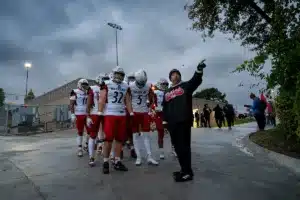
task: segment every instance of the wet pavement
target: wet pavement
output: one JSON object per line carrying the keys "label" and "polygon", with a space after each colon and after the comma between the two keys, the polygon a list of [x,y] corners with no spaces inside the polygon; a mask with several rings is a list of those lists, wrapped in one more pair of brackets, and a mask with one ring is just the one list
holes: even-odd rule
{"label": "wet pavement", "polygon": [[[97,162],[98,166],[91,168],[87,165],[88,157],[76,158],[76,141],[74,132],[70,131],[21,137],[0,137],[0,200],[75,200],[94,199],[117,200],[144,200],[157,199],[162,200],[169,199],[176,200],[191,199],[196,200],[200,199],[219,200],[270,200],[289,200],[300,199],[300,186],[299,178],[289,170],[276,164],[263,155],[253,155],[252,151],[242,146],[239,142],[247,133],[255,131],[256,125],[252,123],[235,127],[232,131],[213,129],[193,129],[192,145],[193,149],[193,165],[195,172],[195,178],[192,182],[184,183],[173,183],[171,173],[178,169],[176,159],[172,157],[168,136],[166,140],[166,146],[165,150],[167,157],[158,167],[144,165],[140,167],[134,166],[134,160],[129,159],[127,152],[124,162],[130,170],[125,173],[113,171],[108,175],[102,175],[101,170],[102,161],[99,157]],[[153,133],[153,149],[157,151],[156,138],[157,134]]]}

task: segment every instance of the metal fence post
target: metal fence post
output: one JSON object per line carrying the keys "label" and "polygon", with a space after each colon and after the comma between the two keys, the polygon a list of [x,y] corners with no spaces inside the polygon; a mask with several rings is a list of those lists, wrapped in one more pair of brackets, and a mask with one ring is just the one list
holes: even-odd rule
{"label": "metal fence post", "polygon": [[6,111],[5,116],[6,114],[5,121],[5,131],[7,135],[9,131],[8,117],[9,119],[9,111],[10,107],[9,104],[6,104],[5,107],[6,108],[5,111]]}

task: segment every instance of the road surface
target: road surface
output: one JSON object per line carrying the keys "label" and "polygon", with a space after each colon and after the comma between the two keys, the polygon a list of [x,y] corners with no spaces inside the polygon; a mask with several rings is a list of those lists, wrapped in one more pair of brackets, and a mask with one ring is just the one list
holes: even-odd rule
{"label": "road surface", "polygon": [[[166,150],[167,156],[166,160],[161,161],[158,167],[144,165],[140,167],[136,167],[133,160],[129,159],[126,153],[124,163],[130,168],[127,173],[113,171],[108,175],[103,175],[101,171],[102,158],[97,161],[98,166],[91,168],[87,165],[88,157],[76,158],[76,141],[74,131],[70,130],[61,132],[19,137],[0,137],[0,200],[80,200],[96,199],[109,200],[148,200],[152,199],[165,200],[169,199],[176,200],[196,200],[200,199],[207,200],[289,200],[300,199],[300,191],[299,178],[287,169],[276,164],[263,155],[253,155],[250,150],[244,148],[238,141],[250,132],[255,131],[256,125],[252,123],[235,127],[232,131],[213,129],[193,129],[192,145],[193,149],[193,166],[195,170],[195,178],[192,182],[184,183],[174,183],[170,172],[178,170],[177,160],[171,156],[169,138],[166,139]],[[153,149],[157,150],[155,133],[153,133],[152,143]]]}

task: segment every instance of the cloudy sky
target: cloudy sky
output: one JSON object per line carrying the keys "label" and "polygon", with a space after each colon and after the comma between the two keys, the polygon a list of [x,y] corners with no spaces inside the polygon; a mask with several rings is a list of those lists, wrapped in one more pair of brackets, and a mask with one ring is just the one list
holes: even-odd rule
{"label": "cloudy sky", "polygon": [[[248,95],[249,91],[248,87],[241,88],[237,85],[242,81],[247,85],[253,80],[245,73],[236,75],[229,73],[245,59],[249,59],[253,54],[236,43],[227,41],[230,36],[219,34],[213,39],[203,42],[199,33],[189,30],[191,22],[183,8],[187,0],[155,0],[149,1],[116,0],[2,0],[0,8],[0,23],[1,27],[0,38],[0,85],[8,93],[24,94],[26,72],[23,67],[25,61],[30,61],[33,65],[29,73],[29,86],[38,95],[79,77],[93,78],[101,72],[109,72],[116,64],[115,41],[115,31],[106,24],[110,21],[120,25],[124,28],[119,34],[119,62],[126,72],[132,72],[143,67],[148,73],[149,79],[154,81],[162,77],[167,77],[171,68],[180,68],[185,80],[190,78],[198,61],[206,57],[208,67],[205,71],[204,81],[200,88],[211,87],[216,87],[227,94],[229,101],[236,105],[242,105],[249,102]],[[7,100],[11,101],[15,98],[8,96]]]}

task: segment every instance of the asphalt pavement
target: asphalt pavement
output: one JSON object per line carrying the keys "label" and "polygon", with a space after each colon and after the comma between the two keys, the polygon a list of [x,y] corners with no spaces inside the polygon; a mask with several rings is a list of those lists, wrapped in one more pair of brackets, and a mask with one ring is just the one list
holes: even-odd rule
{"label": "asphalt pavement", "polygon": [[[134,166],[134,160],[130,159],[126,150],[125,153],[124,164],[128,166],[129,171],[123,173],[112,170],[110,175],[102,175],[102,158],[98,157],[96,167],[92,168],[88,167],[88,158],[87,154],[82,158],[76,157],[76,134],[74,130],[30,136],[15,136],[11,137],[5,136],[0,136],[0,200],[80,200],[96,199],[111,200],[150,200],[154,199],[165,200],[169,199],[176,200],[196,200],[200,199],[207,200],[295,200],[300,200],[300,179],[288,169],[278,165],[264,155],[255,155],[248,149],[238,142],[249,133],[255,131],[256,127],[254,123],[234,127],[231,132],[225,128],[221,130],[205,128],[193,129],[192,143],[193,155],[193,165],[195,172],[195,180],[185,183],[174,183],[171,173],[179,168],[176,159],[172,156],[169,137],[165,139],[166,146],[165,150],[167,158],[161,161],[158,167],[145,165],[138,167]],[[152,145],[156,158],[158,158],[156,132],[153,132]]]}

